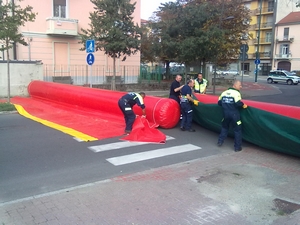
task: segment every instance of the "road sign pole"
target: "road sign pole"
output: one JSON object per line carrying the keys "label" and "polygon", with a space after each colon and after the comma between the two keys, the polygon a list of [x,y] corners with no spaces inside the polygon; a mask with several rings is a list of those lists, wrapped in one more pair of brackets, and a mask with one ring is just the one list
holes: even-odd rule
{"label": "road sign pole", "polygon": [[[261,24],[262,8],[262,0],[260,0],[260,5],[259,9],[260,9],[259,13],[258,26],[257,44],[256,59],[256,60],[260,59],[259,55],[260,55],[259,51],[260,45],[260,34]],[[257,82],[258,70],[258,64],[256,64],[255,75],[255,82]]]}
{"label": "road sign pole", "polygon": [[243,81],[244,71],[244,67],[245,53],[246,55],[245,50],[245,45],[246,44],[242,45],[242,74],[241,85],[243,85]]}
{"label": "road sign pole", "polygon": [[90,67],[90,80],[89,78],[90,82],[90,87],[92,87],[92,66],[95,60],[95,58],[93,54],[94,53],[88,53],[87,57],[86,58],[87,63]]}
{"label": "road sign pole", "polygon": [[90,88],[92,88],[92,65],[90,65]]}
{"label": "road sign pole", "polygon": [[91,39],[93,40],[86,40],[86,53],[88,53],[86,60],[88,65],[91,65],[89,66],[90,70],[90,88],[92,88],[92,66],[95,60],[95,58],[93,54],[95,51],[95,40]]}
{"label": "road sign pole", "polygon": [[243,85],[244,69],[244,59],[242,62],[242,75],[241,84]]}

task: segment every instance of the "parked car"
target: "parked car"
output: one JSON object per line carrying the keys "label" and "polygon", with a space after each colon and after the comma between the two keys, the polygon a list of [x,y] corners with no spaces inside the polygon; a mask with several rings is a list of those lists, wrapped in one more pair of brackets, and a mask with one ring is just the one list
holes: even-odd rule
{"label": "parked car", "polygon": [[294,75],[299,76],[300,76],[300,70],[294,70],[290,72]]}
{"label": "parked car", "polygon": [[290,85],[295,84],[293,85],[298,85],[299,82],[300,84],[300,77],[297,76],[292,74],[291,72],[284,70],[272,70],[271,72],[270,70],[267,80],[268,83],[279,83],[277,82],[285,83]]}
{"label": "parked car", "polygon": [[226,76],[231,75],[235,76],[239,75],[239,71],[237,70],[225,70],[227,71],[222,71],[222,75]]}

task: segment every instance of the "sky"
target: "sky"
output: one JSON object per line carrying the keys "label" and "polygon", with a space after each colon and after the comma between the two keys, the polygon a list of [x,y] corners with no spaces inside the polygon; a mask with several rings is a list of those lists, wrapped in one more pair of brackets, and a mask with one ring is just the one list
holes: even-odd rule
{"label": "sky", "polygon": [[151,17],[152,13],[157,10],[161,3],[164,3],[172,1],[173,0],[141,0],[141,18],[146,20],[150,18],[148,17]]}

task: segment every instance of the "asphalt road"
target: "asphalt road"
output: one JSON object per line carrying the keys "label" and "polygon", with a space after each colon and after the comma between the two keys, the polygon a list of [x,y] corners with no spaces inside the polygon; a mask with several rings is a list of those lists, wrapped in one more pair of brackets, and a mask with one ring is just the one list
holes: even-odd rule
{"label": "asphalt road", "polygon": [[[126,147],[121,144],[120,148],[112,147],[120,142],[119,138],[114,138],[91,142],[80,142],[72,137],[16,114],[0,114],[0,203],[6,202],[18,199],[85,184],[127,174],[191,160],[216,154],[221,154],[216,144],[217,138],[217,134],[206,130],[194,124],[195,133],[179,131],[179,127],[173,129],[161,130],[171,139],[165,144],[148,144]],[[154,154],[153,159],[145,160],[138,158],[137,162],[126,162],[121,165],[115,165],[115,160],[124,162],[122,157],[141,152],[149,154]],[[229,139],[222,149],[225,151],[232,151],[233,144]],[[175,154],[158,157],[156,150],[160,153],[165,152],[175,151]],[[176,153],[179,149],[185,152]],[[104,150],[103,149],[108,145],[108,149]],[[100,147],[102,150],[97,151]]]}
{"label": "asphalt road", "polygon": [[[196,133],[183,132],[177,127],[173,129],[161,130],[171,139],[165,144],[147,144],[127,147],[120,145],[120,148],[112,147],[119,144],[119,137],[92,142],[80,142],[68,135],[42,125],[17,114],[1,114],[0,120],[0,203],[6,202],[54,191],[102,180],[118,176],[187,161],[194,159],[222,153],[229,151],[233,151],[233,140],[229,138],[224,145],[221,150],[216,146],[216,142],[218,134],[204,129],[199,126],[195,125]],[[300,92],[300,86],[279,84],[275,84],[282,92],[282,94],[267,96],[252,97],[247,99],[290,105],[300,106],[299,96]],[[133,155],[141,152],[151,154],[152,159],[145,160],[139,159],[135,162],[131,162],[126,157],[131,155],[137,158],[137,155]],[[157,150],[164,152],[176,151],[172,155],[160,156],[155,155]],[[252,145],[244,142],[244,146]],[[176,152],[183,149],[185,152]],[[258,82],[265,82],[263,79]],[[124,164],[116,165],[120,162]]]}
{"label": "asphalt road", "polygon": [[[276,83],[278,84],[271,84],[273,87],[278,88],[281,92],[281,94],[271,95],[260,96],[248,97],[244,98],[246,99],[263,102],[288,105],[295,106],[300,106],[300,85],[289,85],[281,83]],[[268,78],[266,77],[261,77],[256,81],[259,83],[267,83],[266,79]],[[244,81],[253,81],[255,77],[244,77]]]}

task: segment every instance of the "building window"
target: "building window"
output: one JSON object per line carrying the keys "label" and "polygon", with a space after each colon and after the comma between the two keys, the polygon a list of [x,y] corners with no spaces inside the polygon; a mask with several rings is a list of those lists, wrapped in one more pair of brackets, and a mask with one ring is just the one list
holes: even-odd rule
{"label": "building window", "polygon": [[288,40],[289,36],[289,28],[284,28],[284,31],[283,40]]}
{"label": "building window", "polygon": [[272,12],[274,8],[274,0],[270,0],[269,2],[268,0],[268,12]]}
{"label": "building window", "polygon": [[62,18],[66,18],[66,0],[53,0],[53,16],[56,17]]}
{"label": "building window", "polygon": [[249,72],[250,70],[250,64],[248,63],[241,63],[241,67],[244,72]]}
{"label": "building window", "polygon": [[268,42],[272,42],[272,33],[270,32],[266,32],[266,40],[264,41]]}
{"label": "building window", "polygon": [[289,53],[289,45],[287,44],[282,44],[280,47],[280,53],[282,57],[287,57]]}

